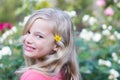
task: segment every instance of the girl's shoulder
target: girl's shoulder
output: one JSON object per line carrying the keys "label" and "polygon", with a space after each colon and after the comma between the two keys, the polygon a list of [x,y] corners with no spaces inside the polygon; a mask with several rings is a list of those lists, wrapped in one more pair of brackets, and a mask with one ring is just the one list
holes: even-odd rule
{"label": "girl's shoulder", "polygon": [[20,80],[62,80],[61,75],[59,73],[57,76],[53,76],[52,78],[52,76],[48,76],[39,72],[35,70],[29,70],[27,71],[21,75]]}

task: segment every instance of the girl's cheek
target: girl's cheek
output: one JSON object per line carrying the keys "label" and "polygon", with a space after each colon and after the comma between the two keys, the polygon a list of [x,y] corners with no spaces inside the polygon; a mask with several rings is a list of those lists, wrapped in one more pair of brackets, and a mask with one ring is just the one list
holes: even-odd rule
{"label": "girl's cheek", "polygon": [[23,35],[22,38],[22,43],[24,43],[25,39],[26,39],[27,35]]}

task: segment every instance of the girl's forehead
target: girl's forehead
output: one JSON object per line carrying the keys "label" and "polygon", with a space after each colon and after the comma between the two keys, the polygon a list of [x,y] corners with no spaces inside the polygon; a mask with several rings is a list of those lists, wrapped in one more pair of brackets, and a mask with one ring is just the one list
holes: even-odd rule
{"label": "girl's forehead", "polygon": [[47,27],[51,27],[52,28],[54,24],[55,23],[51,20],[43,19],[39,18],[35,20],[32,22],[32,26],[34,24],[38,25],[42,25]]}
{"label": "girl's forehead", "polygon": [[46,20],[40,19],[38,19],[35,21],[34,22],[29,28],[29,30],[34,31],[46,33],[50,33],[53,32],[53,27],[50,22],[49,22]]}

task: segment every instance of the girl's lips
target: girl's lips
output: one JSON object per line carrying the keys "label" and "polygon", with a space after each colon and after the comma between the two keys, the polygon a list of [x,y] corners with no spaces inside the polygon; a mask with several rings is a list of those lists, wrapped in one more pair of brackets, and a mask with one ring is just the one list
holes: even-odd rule
{"label": "girl's lips", "polygon": [[36,49],[31,46],[24,45],[23,49],[24,47],[24,51],[25,50],[29,52],[32,52]]}

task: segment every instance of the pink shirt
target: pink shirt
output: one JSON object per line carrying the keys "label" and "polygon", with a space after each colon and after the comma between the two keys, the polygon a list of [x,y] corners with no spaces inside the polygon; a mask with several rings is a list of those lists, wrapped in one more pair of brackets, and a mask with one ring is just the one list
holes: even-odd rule
{"label": "pink shirt", "polygon": [[38,72],[34,70],[29,70],[25,72],[25,74],[24,72],[20,78],[20,80],[62,80],[61,74],[59,73],[58,75],[54,76],[48,76]]}

